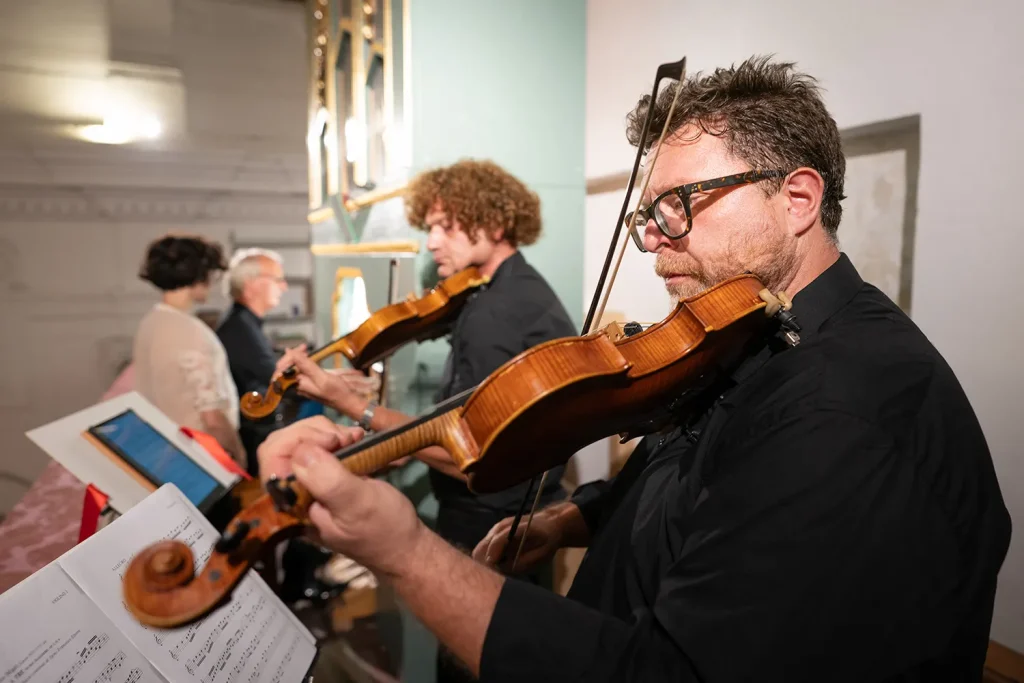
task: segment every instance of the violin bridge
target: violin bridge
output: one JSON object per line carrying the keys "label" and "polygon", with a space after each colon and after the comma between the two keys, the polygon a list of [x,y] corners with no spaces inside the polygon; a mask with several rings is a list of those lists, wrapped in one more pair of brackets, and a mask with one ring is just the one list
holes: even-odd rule
{"label": "violin bridge", "polygon": [[610,323],[603,328],[603,331],[613,343],[627,337],[622,324],[616,321]]}
{"label": "violin bridge", "polygon": [[600,330],[614,342],[627,338],[644,331],[645,327],[643,324],[636,322],[631,322],[623,324],[617,321],[613,321]]}

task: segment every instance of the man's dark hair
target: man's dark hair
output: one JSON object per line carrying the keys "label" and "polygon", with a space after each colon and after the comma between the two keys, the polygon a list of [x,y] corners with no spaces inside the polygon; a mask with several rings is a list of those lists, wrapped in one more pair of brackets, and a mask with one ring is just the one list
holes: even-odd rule
{"label": "man's dark hair", "polygon": [[[717,69],[709,75],[698,73],[684,80],[666,138],[691,123],[704,133],[722,137],[730,153],[750,165],[751,169],[792,171],[799,167],[811,167],[823,177],[824,187],[821,208],[822,225],[833,239],[841,221],[845,165],[838,127],[823,103],[815,78],[793,71],[794,63],[772,62],[769,55],[749,59],[736,66]],[[677,85],[673,84],[659,92],[647,140],[640,140],[651,97],[646,94],[628,116],[627,138],[632,145],[642,144],[646,152],[657,141],[665,122]],[[761,186],[770,194],[780,191],[782,179],[767,179]]]}
{"label": "man's dark hair", "polygon": [[220,245],[197,236],[185,236],[167,235],[156,240],[149,245],[145,259],[139,274],[140,278],[150,282],[160,290],[170,291],[208,281],[213,272],[226,270],[227,266]]}

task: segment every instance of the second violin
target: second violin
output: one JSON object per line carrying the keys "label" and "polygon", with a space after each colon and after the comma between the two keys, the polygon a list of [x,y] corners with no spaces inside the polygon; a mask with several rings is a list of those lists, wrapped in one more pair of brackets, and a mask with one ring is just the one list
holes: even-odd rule
{"label": "second violin", "polygon": [[[317,349],[310,354],[311,361],[319,362],[336,353],[343,354],[356,369],[363,370],[392,353],[407,343],[424,341],[441,336],[457,316],[462,307],[474,291],[489,280],[474,267],[470,267],[446,278],[421,297],[392,304],[378,310],[351,332]],[[265,418],[275,411],[286,391],[299,381],[295,367],[290,367],[271,383],[264,395],[254,391],[241,397],[240,410],[245,417],[254,420]]]}

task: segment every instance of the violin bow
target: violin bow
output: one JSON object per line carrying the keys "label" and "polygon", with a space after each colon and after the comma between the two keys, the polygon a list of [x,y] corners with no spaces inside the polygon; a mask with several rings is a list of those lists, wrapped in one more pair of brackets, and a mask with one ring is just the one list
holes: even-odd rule
{"label": "violin bow", "polygon": [[[659,65],[653,85],[651,97],[633,165],[626,188],[626,192],[585,322],[582,331],[583,336],[589,335],[602,317],[629,240],[629,234],[620,240],[622,229],[632,192],[644,153],[645,145],[653,118],[660,82],[664,79],[676,80],[677,84],[665,122],[656,144],[636,202],[636,207],[630,218],[629,232],[634,231],[638,212],[676,107],[685,73],[686,57],[677,62]],[[525,527],[510,569],[514,570],[522,551],[550,469],[542,474],[526,523]],[[513,520],[502,555],[498,562],[499,567],[505,560],[508,549],[512,544],[534,481],[536,476],[530,482],[519,510]]]}

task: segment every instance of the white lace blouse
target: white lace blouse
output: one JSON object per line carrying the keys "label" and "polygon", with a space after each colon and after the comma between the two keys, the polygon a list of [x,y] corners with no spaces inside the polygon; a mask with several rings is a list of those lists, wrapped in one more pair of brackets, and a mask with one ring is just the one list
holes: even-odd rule
{"label": "white lace blouse", "polygon": [[203,431],[200,413],[211,410],[221,410],[236,429],[239,425],[239,394],[231,376],[225,349],[214,332],[196,316],[159,302],[142,318],[134,342],[135,389],[178,424]]}

